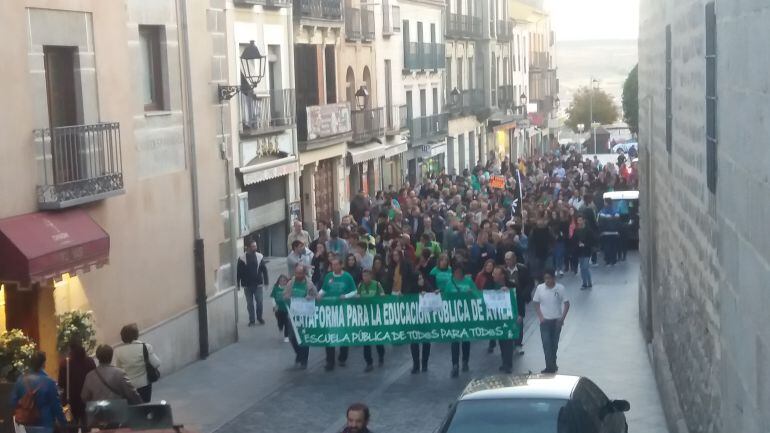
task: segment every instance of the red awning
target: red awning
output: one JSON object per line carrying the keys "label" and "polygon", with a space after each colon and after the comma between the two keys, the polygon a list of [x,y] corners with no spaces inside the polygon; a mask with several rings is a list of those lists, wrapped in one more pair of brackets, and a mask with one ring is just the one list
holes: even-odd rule
{"label": "red awning", "polygon": [[100,267],[108,262],[110,241],[109,236],[87,213],[81,210],[70,210],[55,212],[40,212],[16,216],[0,220],[0,281],[14,281],[26,285],[32,282],[40,282],[59,277],[64,273],[74,274],[89,271],[93,266]]}

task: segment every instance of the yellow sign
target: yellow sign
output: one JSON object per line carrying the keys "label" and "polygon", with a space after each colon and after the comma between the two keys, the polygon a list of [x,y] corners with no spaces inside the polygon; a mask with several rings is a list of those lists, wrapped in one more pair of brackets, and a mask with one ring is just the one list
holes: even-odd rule
{"label": "yellow sign", "polygon": [[505,179],[503,176],[499,175],[492,175],[490,179],[490,186],[493,188],[501,189],[505,187]]}

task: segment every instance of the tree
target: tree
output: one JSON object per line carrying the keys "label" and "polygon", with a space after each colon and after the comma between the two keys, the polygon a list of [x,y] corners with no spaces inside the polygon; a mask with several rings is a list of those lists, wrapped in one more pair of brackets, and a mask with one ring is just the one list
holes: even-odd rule
{"label": "tree", "polygon": [[622,101],[622,105],[624,116],[624,120],[628,125],[632,133],[637,134],[638,132],[638,123],[639,119],[638,114],[638,63],[632,70],[625,81],[623,89]]}
{"label": "tree", "polygon": [[[585,86],[578,89],[573,98],[572,102],[566,111],[568,117],[565,124],[575,132],[578,132],[577,124],[583,124],[586,131],[590,131],[591,119],[591,89]],[[602,89],[593,89],[593,121],[602,124],[612,124],[619,118],[618,108],[613,101],[611,96]]]}

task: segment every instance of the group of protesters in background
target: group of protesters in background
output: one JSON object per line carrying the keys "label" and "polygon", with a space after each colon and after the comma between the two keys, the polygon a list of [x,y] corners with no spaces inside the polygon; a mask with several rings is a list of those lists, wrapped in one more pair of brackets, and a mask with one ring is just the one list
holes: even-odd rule
{"label": "group of protesters in background", "polygon": [[[318,221],[314,240],[297,220],[289,237],[288,273],[281,276],[271,292],[279,327],[295,350],[297,367],[307,367],[308,348],[299,345],[291,329],[287,301],[298,296],[313,298],[413,294],[428,292],[450,293],[483,290],[515,290],[519,321],[523,320],[526,308],[543,282],[547,289],[561,286],[554,281],[568,272],[580,273],[583,291],[593,287],[590,268],[597,265],[600,249],[607,267],[625,259],[623,210],[602,197],[606,191],[636,190],[638,181],[637,163],[620,156],[617,163],[601,164],[597,159],[583,158],[576,151],[563,148],[538,158],[514,161],[494,158],[458,175],[437,173],[414,185],[408,182],[396,190],[391,186],[370,198],[361,191],[351,200],[350,211],[335,226],[327,221]],[[451,342],[452,378],[469,369],[470,342]],[[499,340],[502,359],[501,371],[511,373],[514,353],[522,353],[522,332],[516,341]],[[411,344],[414,374],[428,371],[431,343]],[[326,352],[326,371],[346,365],[349,352],[347,347],[327,347]],[[556,371],[555,354],[558,337],[557,331],[551,360],[543,337],[547,373]],[[366,371],[373,370],[372,346],[364,346]],[[375,346],[380,366],[385,361],[385,347]],[[536,302],[542,332],[545,318]],[[554,318],[561,325],[568,309],[568,302],[561,317]],[[256,277],[267,280],[262,269],[256,268]],[[491,341],[487,350],[492,353],[499,342]]]}

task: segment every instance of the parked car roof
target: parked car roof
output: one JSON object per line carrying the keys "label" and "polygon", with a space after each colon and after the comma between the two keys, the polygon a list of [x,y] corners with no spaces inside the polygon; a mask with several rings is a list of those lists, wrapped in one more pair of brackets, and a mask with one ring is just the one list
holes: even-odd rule
{"label": "parked car roof", "polygon": [[506,375],[496,375],[474,380],[468,384],[461,395],[459,400],[472,400],[518,398],[546,398],[569,399],[580,378],[579,376],[531,374],[514,376]]}
{"label": "parked car roof", "polygon": [[633,190],[631,191],[616,191],[606,192],[602,195],[604,199],[621,200],[621,199],[626,200],[638,200],[639,196],[639,190]]}

